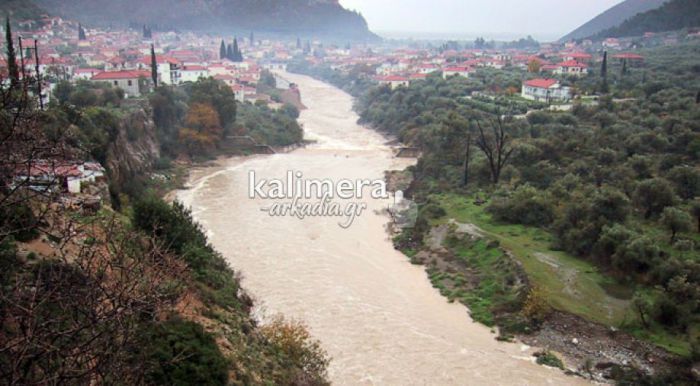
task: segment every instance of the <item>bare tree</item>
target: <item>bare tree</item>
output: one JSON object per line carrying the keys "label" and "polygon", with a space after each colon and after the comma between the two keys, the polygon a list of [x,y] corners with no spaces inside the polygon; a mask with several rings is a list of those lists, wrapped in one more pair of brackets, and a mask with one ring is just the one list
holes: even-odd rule
{"label": "bare tree", "polygon": [[55,218],[49,214],[50,232],[61,240],[57,247],[57,256],[37,262],[17,262],[12,276],[2,282],[3,290],[0,294],[0,318],[3,328],[0,332],[0,377],[9,385],[84,384],[143,384],[146,363],[138,359],[140,332],[144,325],[155,321],[175,305],[185,284],[180,278],[185,276],[186,265],[166,252],[164,248],[154,243],[155,238],[143,237],[123,229],[119,222],[113,218],[85,224],[66,219],[65,215],[56,212]]}
{"label": "bare tree", "polygon": [[491,176],[491,180],[493,184],[498,184],[503,167],[506,165],[514,149],[509,146],[510,139],[506,132],[503,120],[499,115],[492,125],[491,133],[486,133],[483,129],[479,120],[476,121],[479,133],[476,143],[477,147],[482,151],[488,160]]}
{"label": "bare tree", "polygon": [[472,144],[471,133],[467,133],[467,137],[464,162],[463,167],[463,173],[462,186],[465,187],[468,185],[469,179],[469,166],[471,155],[471,146]]}

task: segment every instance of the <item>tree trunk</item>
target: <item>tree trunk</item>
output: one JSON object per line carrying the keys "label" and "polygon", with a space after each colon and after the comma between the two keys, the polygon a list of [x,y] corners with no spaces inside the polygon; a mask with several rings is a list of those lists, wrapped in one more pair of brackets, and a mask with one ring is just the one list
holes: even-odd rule
{"label": "tree trunk", "polygon": [[470,156],[471,138],[471,134],[468,134],[467,139],[467,143],[465,152],[465,156],[463,173],[463,177],[462,186],[465,187],[467,186],[469,178],[469,166]]}

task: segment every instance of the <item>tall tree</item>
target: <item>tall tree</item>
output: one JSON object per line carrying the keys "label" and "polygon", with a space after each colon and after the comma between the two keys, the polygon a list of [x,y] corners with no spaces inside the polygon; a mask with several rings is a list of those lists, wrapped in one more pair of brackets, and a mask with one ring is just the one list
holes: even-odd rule
{"label": "tall tree", "polygon": [[627,60],[625,59],[622,60],[621,77],[623,77],[628,73]]}
{"label": "tall tree", "polygon": [[601,66],[601,76],[602,80],[601,87],[601,92],[606,93],[610,90],[609,89],[607,79],[607,51],[605,51],[603,55],[603,58]]}
{"label": "tall tree", "polygon": [[14,88],[19,82],[19,68],[17,64],[16,54],[15,52],[9,17],[6,17],[6,39],[7,59],[8,73],[11,84]]}
{"label": "tall tree", "polygon": [[222,40],[220,46],[220,51],[219,55],[222,60],[226,58],[227,56],[227,50],[226,45],[223,39]]}
{"label": "tall tree", "polygon": [[296,46],[297,49],[302,49],[302,45],[301,40],[299,37],[297,37]]}
{"label": "tall tree", "polygon": [[151,75],[154,85],[154,87],[158,88],[158,75],[157,60],[153,44],[151,44]]}
{"label": "tall tree", "polygon": [[243,59],[237,42],[237,38],[234,38],[233,45],[233,56],[232,60],[235,62],[241,62]]}
{"label": "tall tree", "polygon": [[254,37],[254,33],[252,30],[250,33],[249,40],[249,44],[251,47],[254,46],[254,41],[255,43]]}
{"label": "tall tree", "polygon": [[488,135],[483,129],[479,120],[476,121],[479,133],[476,142],[477,147],[483,152],[487,159],[493,184],[498,184],[503,167],[505,166],[513,152],[513,148],[509,146],[510,139],[506,133],[503,121],[499,114],[496,121],[492,126],[492,132]]}
{"label": "tall tree", "polygon": [[82,40],[87,40],[85,31],[80,22],[78,28],[79,40],[84,41]]}
{"label": "tall tree", "polygon": [[227,59],[232,60],[233,60],[234,55],[233,52],[233,48],[232,44],[228,44],[227,48],[226,57]]}

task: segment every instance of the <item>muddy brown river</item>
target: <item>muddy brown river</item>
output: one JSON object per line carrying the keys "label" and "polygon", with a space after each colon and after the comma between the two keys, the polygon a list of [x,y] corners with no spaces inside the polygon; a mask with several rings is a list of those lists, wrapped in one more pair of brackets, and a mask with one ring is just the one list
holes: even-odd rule
{"label": "muddy brown river", "polygon": [[178,192],[178,198],[192,207],[195,218],[203,224],[213,244],[244,277],[243,284],[256,300],[258,317],[262,320],[276,313],[303,320],[332,357],[329,375],[335,385],[542,385],[584,384],[583,380],[563,375],[560,371],[535,364],[531,355],[534,350],[521,344],[497,342],[490,329],[471,320],[464,305],[449,303],[431,286],[423,267],[411,265],[406,257],[394,250],[385,229],[389,217],[379,211],[390,203],[391,199],[373,199],[366,195],[361,200],[369,207],[346,229],[339,226],[337,217],[307,217],[302,220],[292,216],[273,217],[260,209],[271,205],[275,200],[249,197],[249,172],[254,170],[257,179],[284,179],[288,171],[302,171],[304,178],[355,179],[382,179],[384,170],[405,168],[410,162],[394,158],[385,138],[356,123],[358,117],[352,110],[352,98],[341,90],[305,76],[285,74],[286,78],[298,84],[307,109],[301,113],[300,122],[304,124],[306,138],[318,142],[290,153],[229,159],[220,167],[193,171],[189,189]]}

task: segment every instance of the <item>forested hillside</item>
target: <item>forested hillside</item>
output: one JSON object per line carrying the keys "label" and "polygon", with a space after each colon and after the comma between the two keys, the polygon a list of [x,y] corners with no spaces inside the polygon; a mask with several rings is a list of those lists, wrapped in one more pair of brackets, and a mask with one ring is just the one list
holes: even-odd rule
{"label": "forested hillside", "polygon": [[[179,86],[162,86],[140,98],[125,98],[124,91],[108,83],[55,80],[51,102],[41,108],[32,93],[38,82],[31,74],[20,78],[12,49],[8,50],[9,77],[0,82],[0,298],[0,385],[60,384],[219,385],[281,384],[326,385],[327,356],[301,323],[278,317],[261,327],[251,314],[253,302],[241,286],[240,276],[210,244],[204,232],[181,203],[166,203],[160,196],[178,187],[189,160],[207,160],[223,153],[227,134],[248,135],[265,144],[290,144],[301,140],[302,130],[295,119],[299,111],[287,106],[279,111],[248,103],[238,104],[230,87],[209,77]],[[88,172],[92,177],[83,179],[67,194],[71,180]]]}
{"label": "forested hillside", "polygon": [[640,36],[647,32],[660,32],[676,30],[693,27],[700,27],[700,2],[696,0],[671,0],[658,9],[651,10],[647,12],[639,14],[625,21],[618,26],[606,30],[599,34],[599,37],[617,37]]}
{"label": "forested hillside", "polygon": [[361,15],[347,10],[334,1],[286,0],[281,1],[263,0],[178,0],[174,1],[158,0],[132,0],[122,1],[100,0],[37,0],[37,3],[52,12],[79,20],[86,25],[101,25],[105,26],[116,23],[127,25],[131,23],[150,25],[165,29],[186,29],[211,32],[242,33],[247,34],[251,31],[288,35],[335,37],[347,39],[373,39],[377,37],[369,31],[365,20]]}
{"label": "forested hillside", "polygon": [[586,38],[597,34],[607,29],[617,26],[622,22],[638,14],[660,7],[666,0],[626,0],[612,7],[589,21],[559,40],[564,42],[569,40]]}
{"label": "forested hillside", "polygon": [[7,12],[7,16],[10,16],[14,21],[23,20],[35,20],[48,12],[38,6],[30,0],[5,0],[2,5],[3,11]]}

